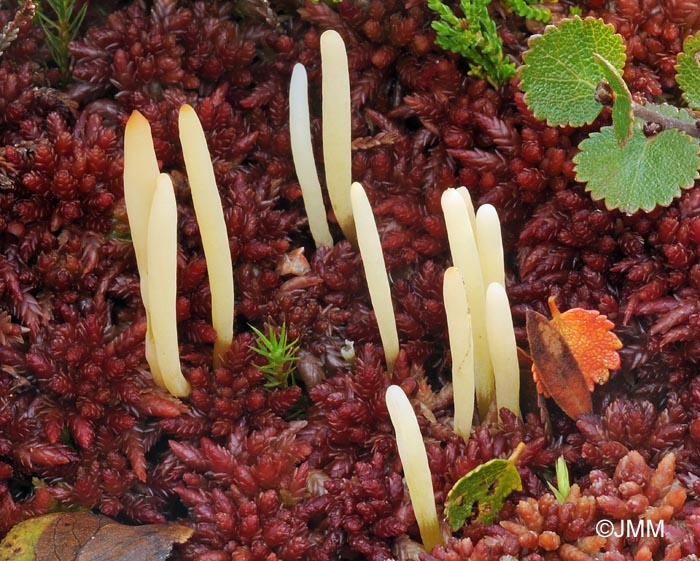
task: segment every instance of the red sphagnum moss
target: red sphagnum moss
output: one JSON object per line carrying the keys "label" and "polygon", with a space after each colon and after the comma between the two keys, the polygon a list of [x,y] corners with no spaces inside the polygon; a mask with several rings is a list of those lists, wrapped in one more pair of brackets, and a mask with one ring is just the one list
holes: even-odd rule
{"label": "red sphagnum moss", "polygon": [[[138,0],[91,7],[86,28],[70,48],[75,61],[71,87],[62,90],[39,29],[26,24],[0,62],[0,537],[21,520],[64,505],[80,505],[134,524],[175,520],[196,530],[172,558],[185,561],[245,561],[419,558],[423,561],[694,559],[700,550],[700,384],[696,364],[700,356],[700,190],[688,190],[669,207],[629,216],[603,209],[575,182],[572,158],[585,131],[551,128],[532,117],[514,80],[498,90],[468,75],[465,61],[434,46],[433,13],[421,0],[348,0],[331,6],[325,2]],[[446,187],[467,186],[476,205],[494,204],[504,226],[507,286],[520,345],[526,347],[525,312],[544,311],[551,295],[563,309],[585,308],[607,315],[624,344],[621,370],[594,393],[594,412],[572,421],[548,401],[549,413],[526,399],[531,382],[523,390],[524,421],[503,410],[499,422],[477,426],[467,443],[453,433],[449,359],[441,286],[449,255],[440,198]],[[347,44],[352,92],[353,179],[362,183],[373,206],[392,283],[401,352],[391,377],[385,372],[360,260],[334,224],[335,248],[314,250],[291,157],[288,123],[288,85],[294,63],[303,62],[309,75],[313,135],[320,163],[320,32],[337,29]],[[162,170],[173,176],[179,212],[177,313],[183,370],[193,388],[190,399],[176,400],[153,385],[144,355],[145,318],[123,204],[123,128],[135,108],[149,119]],[[439,512],[453,483],[473,468],[527,443],[518,463],[524,491],[510,497],[493,526],[467,526],[430,553],[416,548],[418,533],[383,395],[390,384],[400,384],[414,403],[425,440]],[[237,334],[221,368],[211,369],[211,306],[203,253],[177,139],[177,110],[189,102],[200,116],[212,155],[235,267]],[[700,28],[696,0],[589,0],[575,3],[583,12],[611,23],[628,45],[624,76],[635,98],[678,97],[673,68],[684,37]],[[302,387],[265,390],[248,325],[265,325],[286,326],[290,339],[300,339]],[[643,514],[667,522],[665,538],[636,540],[596,538],[593,524],[600,519],[636,519]],[[494,5],[492,10],[509,55],[519,60],[532,26]],[[559,505],[544,484],[562,453],[576,482],[566,503]],[[277,272],[277,262],[303,247],[311,269],[298,277]],[[341,358],[344,340],[355,341],[355,366]],[[14,16],[14,8],[0,11],[2,26]]]}

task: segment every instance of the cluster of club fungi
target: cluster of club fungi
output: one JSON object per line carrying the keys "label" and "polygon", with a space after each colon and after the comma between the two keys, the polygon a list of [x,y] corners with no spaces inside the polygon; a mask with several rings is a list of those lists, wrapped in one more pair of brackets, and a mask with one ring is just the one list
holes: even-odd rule
{"label": "cluster of club fungi", "polygon": [[[175,548],[172,559],[185,561],[478,560],[694,560],[700,551],[700,383],[695,363],[700,357],[700,191],[691,188],[669,207],[627,216],[592,200],[575,178],[572,158],[588,129],[552,128],[534,118],[514,80],[498,88],[469,74],[467,62],[435,45],[434,14],[422,1],[376,0],[338,2],[137,0],[89,10],[81,36],[70,45],[73,81],[64,86],[50,59],[40,28],[25,20],[0,59],[0,537],[22,520],[67,506],[83,507],[133,525],[172,521],[192,527],[193,538]],[[583,308],[605,313],[622,341],[621,366],[593,395],[593,411],[574,420],[536,392],[529,365],[523,360],[519,409],[477,414],[470,435],[455,433],[450,348],[442,286],[451,258],[441,200],[446,189],[466,186],[476,208],[492,204],[501,219],[507,289],[518,346],[528,351],[524,317],[533,310],[548,315],[547,300],[554,295],[559,309]],[[347,48],[351,90],[352,180],[361,183],[372,207],[388,272],[400,350],[388,369],[359,253],[329,212],[333,246],[318,246],[312,237],[292,156],[289,125],[289,85],[295,63],[302,63],[308,73],[312,139],[321,177],[321,33],[330,29],[340,34]],[[148,324],[124,196],[124,128],[134,110],[148,120],[160,169],[170,175],[177,204],[176,313],[180,363],[191,392],[179,399],[154,383],[145,352]],[[428,552],[423,548],[384,394],[390,385],[401,387],[416,411],[433,485],[423,490],[441,513],[451,487],[466,473],[525,444],[516,462],[523,489],[510,495],[492,524],[468,524],[454,533],[441,523],[442,541]],[[700,28],[696,0],[584,0],[572,6],[612,24],[628,45],[624,76],[637,99],[678,98],[674,66],[684,38]],[[205,133],[223,209],[236,289],[233,340],[217,366],[213,366],[212,299],[202,241],[177,132],[180,106],[192,105]],[[252,327],[297,341],[297,382],[269,387]],[[494,2],[492,8],[507,55],[518,62],[534,26]],[[664,520],[664,537],[599,537],[596,521]],[[558,502],[547,486],[562,455],[574,483],[565,502]],[[0,9],[0,25],[12,20],[17,8]],[[550,8],[564,14],[573,4],[564,0]],[[606,123],[607,112],[592,127]]]}

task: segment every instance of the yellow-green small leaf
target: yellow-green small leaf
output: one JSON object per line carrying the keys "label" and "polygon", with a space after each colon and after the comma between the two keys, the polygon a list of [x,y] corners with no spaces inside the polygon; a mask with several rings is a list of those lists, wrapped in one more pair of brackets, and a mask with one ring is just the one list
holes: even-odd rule
{"label": "yellow-green small leaf", "polygon": [[683,45],[683,52],[678,54],[677,59],[678,64],[675,68],[677,73],[676,80],[683,91],[683,96],[687,103],[694,108],[700,109],[700,32],[686,38]]}
{"label": "yellow-green small leaf", "polygon": [[551,125],[565,125],[580,126],[592,122],[600,113],[602,107],[595,99],[595,87],[605,79],[605,74],[593,57],[596,52],[613,66],[620,73],[625,61],[625,50],[622,37],[614,32],[613,27],[599,19],[574,17],[563,21],[557,26],[548,26],[543,35],[531,37],[529,44],[530,48],[523,56],[524,64],[520,69],[521,87],[525,94],[525,100],[537,118],[544,119]]}
{"label": "yellow-green small leaf", "polygon": [[481,524],[491,524],[498,513],[502,508],[506,498],[514,491],[522,489],[521,479],[514,462],[506,459],[494,459],[479,466],[458,480],[450,491],[446,502],[445,513],[448,522],[454,531],[462,527],[468,519],[472,518],[474,505],[478,504],[478,514],[474,523]]}
{"label": "yellow-green small leaf", "polygon": [[599,65],[604,74],[605,78],[611,89],[614,101],[612,111],[613,129],[619,145],[623,147],[633,134],[634,117],[631,94],[618,70],[608,61],[597,53],[593,53],[593,57]]}
{"label": "yellow-green small leaf", "polygon": [[41,536],[46,528],[62,515],[60,512],[30,519],[14,526],[0,544],[0,561],[35,561],[37,545]]}
{"label": "yellow-green small leaf", "polygon": [[631,138],[623,148],[619,146],[612,127],[603,127],[599,133],[594,133],[579,144],[580,152],[572,159],[576,165],[576,180],[588,183],[586,188],[595,200],[603,199],[608,209],[618,209],[624,212],[633,213],[641,209],[648,212],[654,209],[657,205],[666,206],[685,189],[693,186],[700,167],[700,144],[698,140],[675,129],[670,129],[647,138],[642,131],[635,127]]}

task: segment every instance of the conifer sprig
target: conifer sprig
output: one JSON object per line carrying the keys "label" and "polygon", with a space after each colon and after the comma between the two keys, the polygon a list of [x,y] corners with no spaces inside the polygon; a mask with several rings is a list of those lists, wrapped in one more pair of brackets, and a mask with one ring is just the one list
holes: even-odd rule
{"label": "conifer sprig", "polygon": [[45,33],[49,50],[61,73],[61,79],[64,84],[70,80],[72,58],[69,51],[69,45],[71,41],[75,40],[85,16],[88,6],[87,1],[76,11],[76,0],[46,0],[37,4],[37,15],[39,24]]}

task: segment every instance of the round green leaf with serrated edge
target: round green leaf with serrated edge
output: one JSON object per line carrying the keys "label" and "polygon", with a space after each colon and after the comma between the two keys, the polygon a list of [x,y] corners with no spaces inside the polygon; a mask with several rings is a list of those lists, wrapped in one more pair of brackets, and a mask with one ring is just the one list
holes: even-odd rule
{"label": "round green leaf with serrated edge", "polygon": [[620,74],[611,63],[598,54],[594,53],[594,59],[600,66],[611,89],[614,101],[612,111],[613,129],[619,145],[624,146],[631,136],[633,131],[634,117],[631,94]]}
{"label": "round green leaf with serrated edge", "polygon": [[687,103],[694,108],[700,109],[700,58],[700,32],[695,35],[687,37],[683,44],[683,52],[678,54],[677,59],[678,63],[675,68],[677,73],[676,80],[683,91],[683,96]]}
{"label": "round green leaf with serrated edge", "polygon": [[530,48],[524,55],[524,65],[520,68],[521,87],[525,94],[525,100],[537,118],[544,119],[551,125],[567,125],[579,126],[592,122],[599,114],[602,107],[595,99],[595,88],[606,76],[592,54],[597,53],[609,62],[618,72],[622,70],[626,58],[622,37],[614,33],[613,27],[598,19],[576,17],[561,22],[558,26],[548,26],[543,35],[531,37],[529,44]]}
{"label": "round green leaf with serrated edge", "polygon": [[624,212],[633,213],[640,209],[651,211],[656,205],[668,206],[680,193],[681,189],[691,187],[698,176],[700,165],[700,145],[697,140],[675,129],[667,130],[648,138],[636,127],[632,136],[624,147],[619,146],[612,127],[603,127],[599,133],[594,133],[579,144],[580,152],[573,158],[576,165],[576,180],[587,183],[586,189],[595,200],[604,199],[608,209],[618,209]]}

